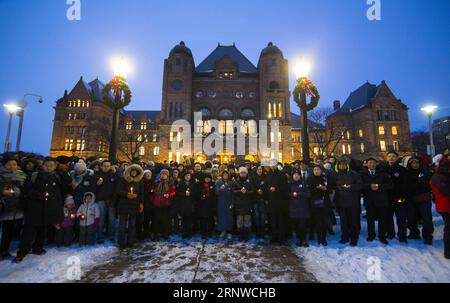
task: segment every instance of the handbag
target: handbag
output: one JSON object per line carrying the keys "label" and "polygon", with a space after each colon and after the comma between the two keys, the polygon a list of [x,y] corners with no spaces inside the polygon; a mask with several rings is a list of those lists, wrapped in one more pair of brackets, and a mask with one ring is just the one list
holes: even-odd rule
{"label": "handbag", "polygon": [[420,203],[428,202],[432,200],[432,194],[427,192],[428,193],[424,193],[414,196],[413,199],[415,202]]}

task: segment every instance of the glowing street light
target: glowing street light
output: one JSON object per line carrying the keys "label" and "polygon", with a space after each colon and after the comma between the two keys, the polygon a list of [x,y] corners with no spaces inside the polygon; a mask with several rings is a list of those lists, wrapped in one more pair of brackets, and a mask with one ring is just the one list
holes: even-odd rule
{"label": "glowing street light", "polygon": [[438,106],[434,105],[428,105],[426,106],[421,108],[421,111],[425,112],[427,115],[429,119],[429,126],[430,146],[430,156],[433,157],[435,156],[435,150],[433,134],[432,123],[432,115],[438,108]]}
{"label": "glowing street light", "polygon": [[297,79],[304,77],[306,78],[310,75],[309,74],[311,67],[311,63],[306,60],[302,58],[295,63],[294,68],[294,72]]}
{"label": "glowing street light", "polygon": [[114,76],[123,78],[126,79],[130,70],[130,66],[123,56],[122,56],[113,60],[112,64],[113,68]]}
{"label": "glowing street light", "polygon": [[9,114],[9,120],[7,129],[7,133],[5,141],[4,150],[5,153],[9,151],[10,144],[9,140],[10,138],[10,134],[12,121],[13,115],[22,110],[22,108],[16,104],[12,103],[8,103],[10,104],[3,104],[4,108],[5,107]]}
{"label": "glowing street light", "polygon": [[17,106],[19,105],[12,103],[8,103],[10,104],[3,104],[3,106],[7,109],[8,113],[13,115],[23,109],[21,108],[23,107]]}

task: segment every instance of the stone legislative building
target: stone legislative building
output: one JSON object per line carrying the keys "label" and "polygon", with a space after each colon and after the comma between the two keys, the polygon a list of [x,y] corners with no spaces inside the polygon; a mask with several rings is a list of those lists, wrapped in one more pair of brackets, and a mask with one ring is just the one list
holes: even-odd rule
{"label": "stone legislative building", "polygon": [[[270,42],[262,51],[256,66],[243,55],[234,44],[229,46],[219,45],[199,64],[195,65],[193,53],[182,41],[170,51],[164,62],[161,111],[129,111],[125,109],[121,112],[118,156],[120,160],[127,161],[137,158],[143,161],[183,161],[188,158],[201,162],[215,157],[223,162],[246,159],[254,161],[274,155],[245,152],[246,156],[236,156],[232,150],[225,150],[212,156],[191,153],[183,154],[178,150],[171,150],[173,140],[181,140],[181,133],[171,132],[171,126],[174,121],[184,119],[190,123],[192,132],[196,131],[206,137],[212,130],[210,119],[219,120],[219,132],[223,137],[236,136],[237,128],[248,137],[259,137],[259,120],[279,120],[279,133],[275,134],[269,130],[267,134],[269,145],[277,139],[279,146],[279,158],[283,163],[301,159],[300,117],[290,111],[289,73],[288,62],[279,48]],[[347,154],[355,158],[382,157],[388,149],[404,153],[411,151],[408,110],[405,104],[394,95],[384,81],[378,86],[366,83],[351,94],[341,107],[340,101],[335,101],[333,111],[323,123],[309,121],[311,157]],[[102,99],[103,83],[98,79],[88,82],[81,78],[70,92],[66,90],[63,97],[56,101],[54,124],[50,152],[51,156],[74,155],[86,158],[93,157],[107,159],[112,121],[112,110],[105,105]],[[201,112],[203,120],[194,122],[194,112]],[[233,123],[238,120],[242,122],[237,126]]]}

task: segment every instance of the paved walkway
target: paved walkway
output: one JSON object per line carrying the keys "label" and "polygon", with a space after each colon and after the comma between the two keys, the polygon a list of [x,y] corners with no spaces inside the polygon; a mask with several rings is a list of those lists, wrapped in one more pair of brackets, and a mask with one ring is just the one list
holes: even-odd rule
{"label": "paved walkway", "polygon": [[145,282],[149,283],[168,282],[179,282],[184,283],[197,282],[222,283],[233,282],[292,282],[297,283],[316,282],[314,276],[306,271],[302,263],[288,246],[274,246],[256,243],[255,239],[248,243],[226,243],[213,240],[203,241],[198,238],[188,242],[177,241],[159,242],[144,242],[135,248],[123,250],[118,256],[101,265],[96,266],[84,274],[81,282]]}

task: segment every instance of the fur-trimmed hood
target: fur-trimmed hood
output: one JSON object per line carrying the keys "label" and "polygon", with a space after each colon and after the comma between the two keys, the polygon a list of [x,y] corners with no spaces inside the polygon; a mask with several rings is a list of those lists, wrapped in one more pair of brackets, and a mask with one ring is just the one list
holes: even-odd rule
{"label": "fur-trimmed hood", "polygon": [[[125,170],[123,176],[126,182],[130,183],[133,182],[139,182],[142,180],[144,173],[143,169],[140,165],[136,164],[131,164],[133,165],[129,165]],[[138,175],[134,177],[131,176],[131,172],[132,170],[136,170],[138,171]]]}

